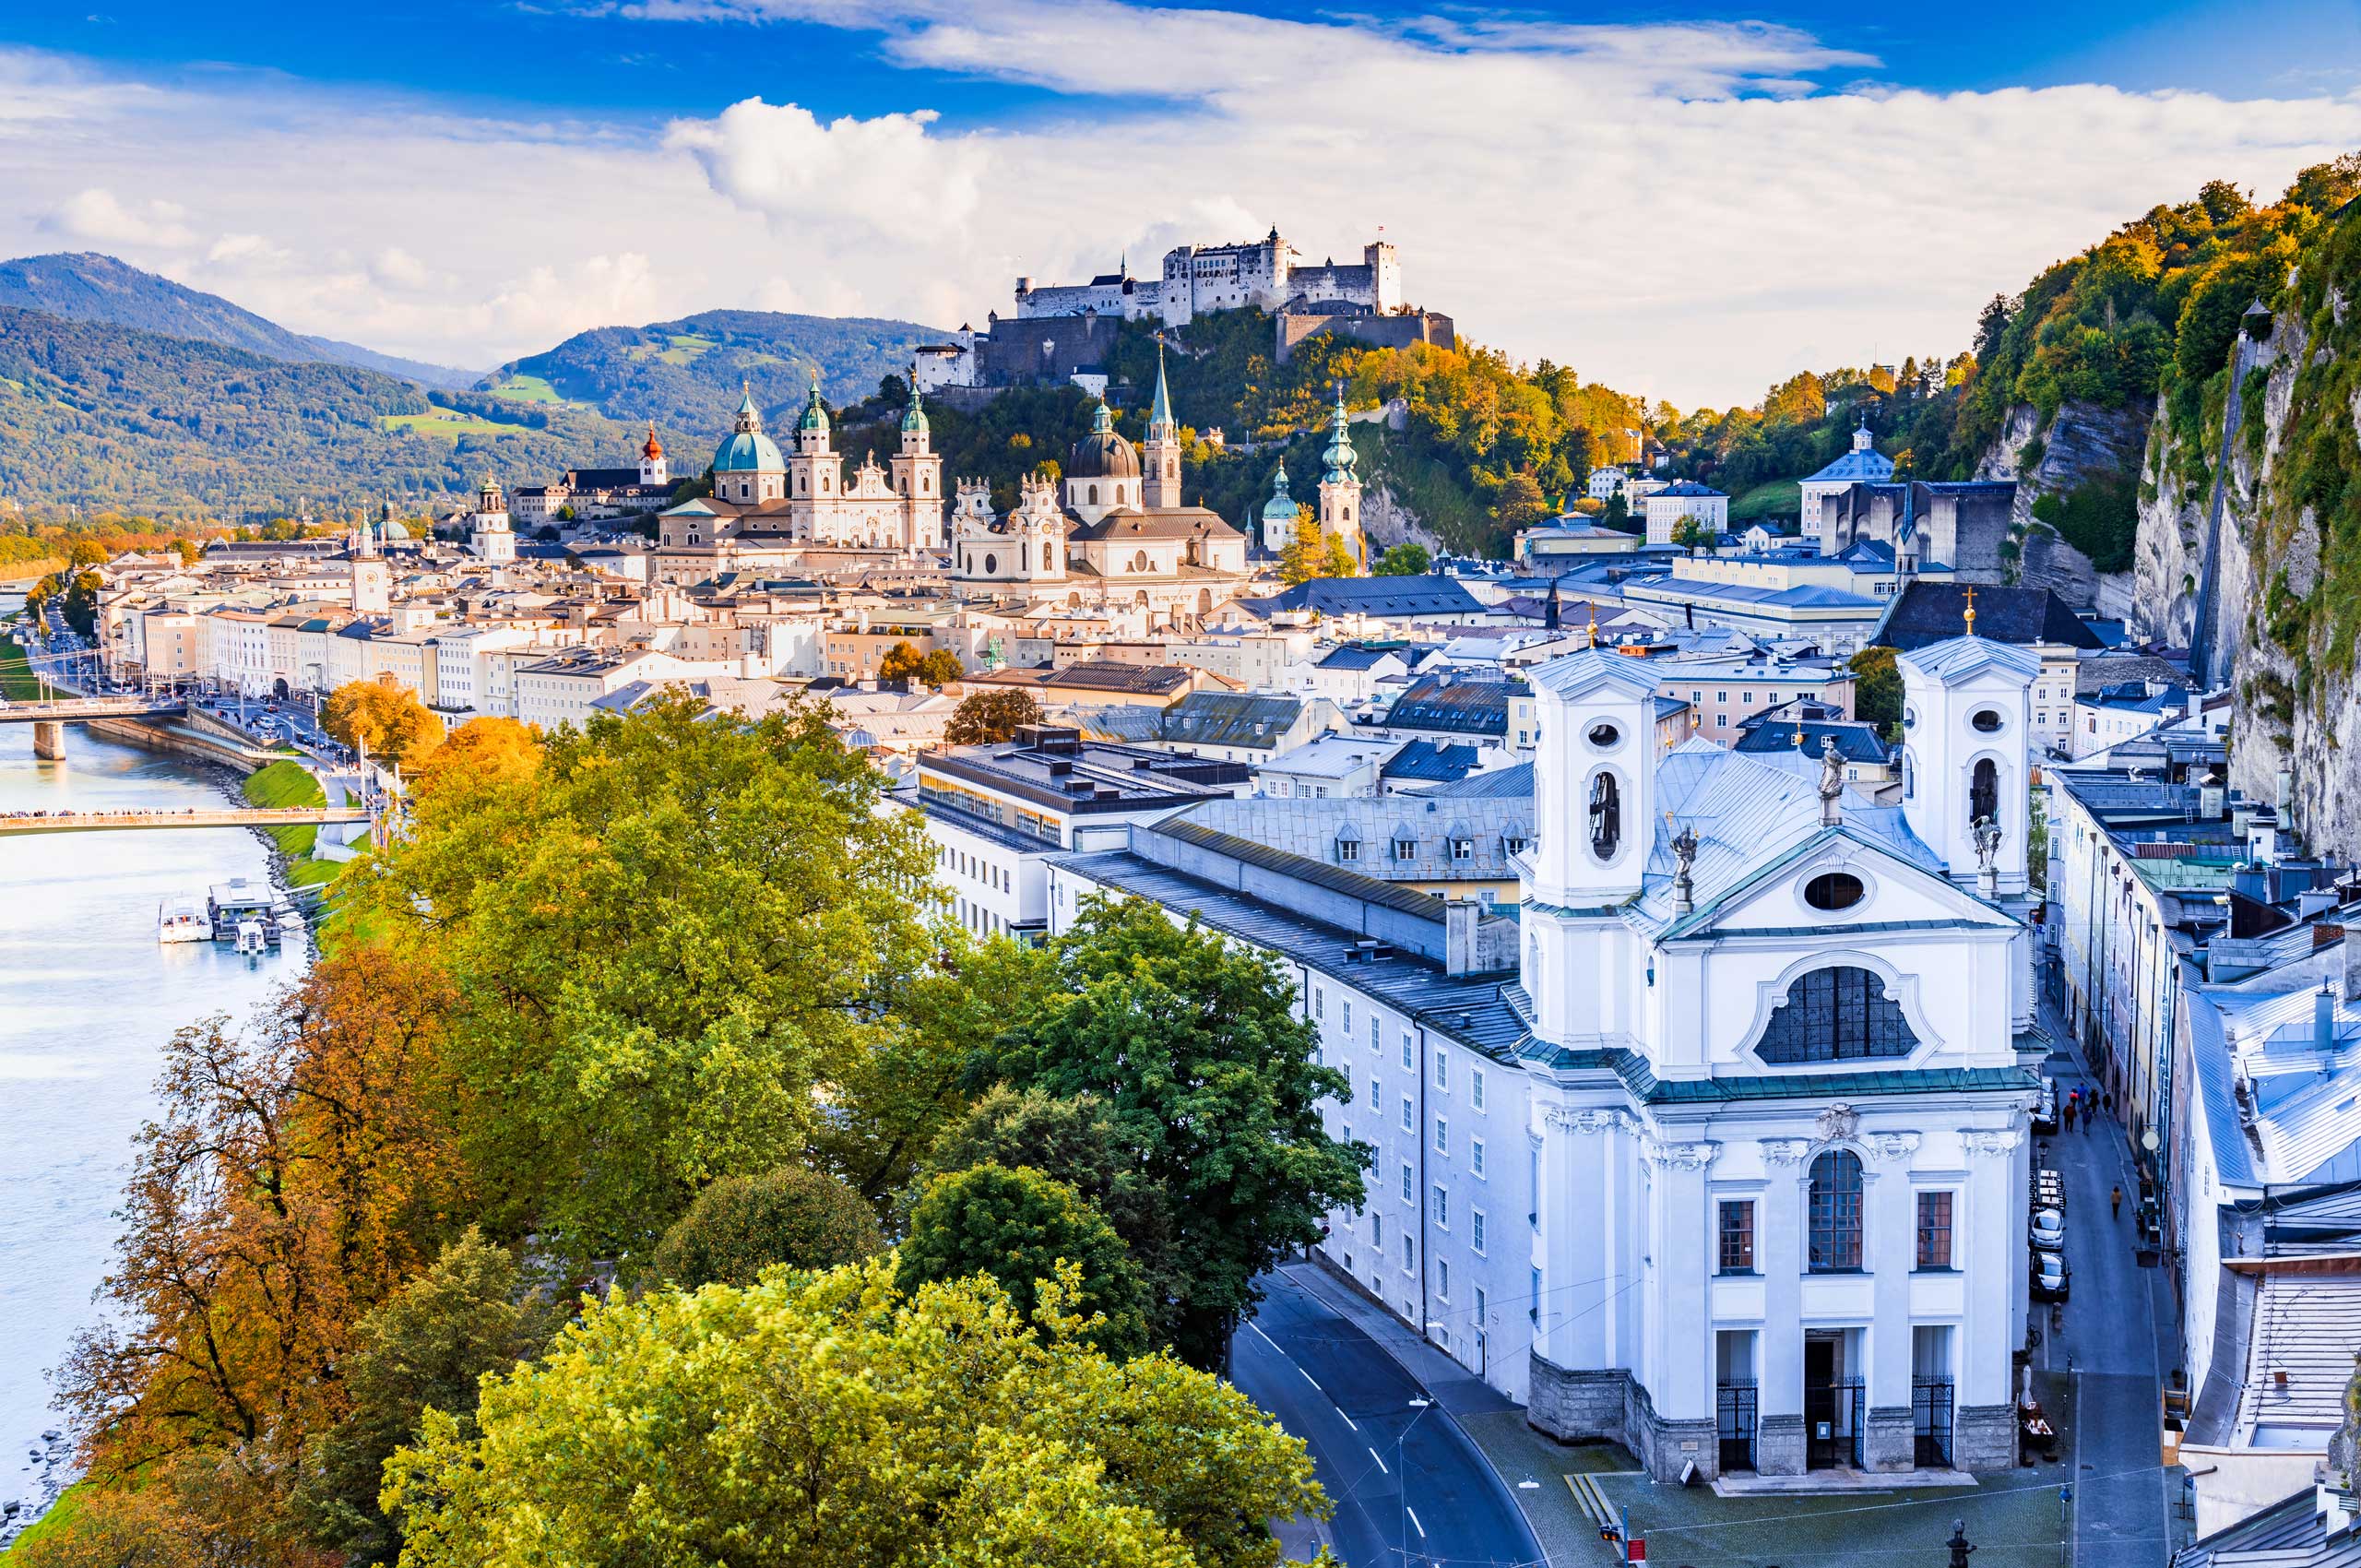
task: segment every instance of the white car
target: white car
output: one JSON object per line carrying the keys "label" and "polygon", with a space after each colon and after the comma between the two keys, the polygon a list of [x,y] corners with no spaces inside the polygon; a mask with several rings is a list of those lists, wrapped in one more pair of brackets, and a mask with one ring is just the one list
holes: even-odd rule
{"label": "white car", "polygon": [[2031,1245],[2037,1251],[2059,1252],[2063,1249],[2065,1238],[2065,1215],[2061,1209],[2043,1206],[2033,1211],[2030,1226]]}

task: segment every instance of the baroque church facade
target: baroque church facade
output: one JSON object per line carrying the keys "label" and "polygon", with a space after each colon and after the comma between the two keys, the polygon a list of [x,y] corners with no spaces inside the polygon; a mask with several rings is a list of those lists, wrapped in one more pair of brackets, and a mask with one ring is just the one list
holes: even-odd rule
{"label": "baroque church facade", "polygon": [[1141,613],[1149,626],[1192,627],[1252,581],[1248,537],[1210,510],[1183,504],[1181,444],[1160,356],[1157,381],[1144,443],[1136,448],[1114,430],[1110,412],[1103,402],[1095,409],[1093,428],[1072,450],[1057,483],[1037,473],[1022,481],[1017,505],[1003,517],[995,515],[983,481],[959,481],[952,514],[950,581],[967,592],[1032,607],[1055,606]]}
{"label": "baroque church facade", "polygon": [[898,448],[883,467],[872,456],[848,475],[844,456],[833,449],[833,425],[815,382],[795,428],[791,457],[766,433],[750,393],[742,401],[732,432],[717,449],[712,466],[712,493],[662,512],[652,570],[658,582],[694,582],[731,571],[782,572],[849,552],[903,558],[943,548],[945,506],[941,457],[932,452],[929,422],[915,388],[900,424]]}
{"label": "baroque church facade", "polygon": [[1529,837],[1513,845],[1521,891],[1514,972],[1502,978],[1500,1027],[1459,1014],[1462,1036],[1495,1041],[1481,1051],[1444,1047],[1372,979],[1359,992],[1361,1040],[1347,965],[1330,967],[1305,1009],[1353,1089],[1323,1108],[1331,1134],[1371,1144],[1375,1161],[1364,1206],[1333,1213],[1320,1252],[1556,1436],[1623,1443],[1655,1477],[2001,1470],[2016,1458],[2012,1353],[2024,1344],[2029,1114],[2047,1042],[2035,1028],[2026,852],[2034,658],[1972,634],[1904,654],[1905,788],[1899,804],[1880,806],[1846,787],[1837,757],[1733,753],[1699,739],[1663,752],[1655,739],[1655,676],[1616,650],[1584,649],[1531,671],[1539,730]]}

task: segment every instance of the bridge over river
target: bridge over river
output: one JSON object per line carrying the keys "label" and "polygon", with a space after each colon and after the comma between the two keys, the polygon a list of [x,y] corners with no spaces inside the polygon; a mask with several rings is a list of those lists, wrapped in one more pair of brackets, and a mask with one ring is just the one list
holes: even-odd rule
{"label": "bridge over river", "polygon": [[92,697],[83,696],[35,702],[0,702],[0,724],[30,723],[35,725],[34,754],[45,760],[63,760],[65,724],[114,719],[168,718],[184,717],[189,712],[185,698],[129,695]]}
{"label": "bridge over river", "polygon": [[0,815],[0,837],[70,832],[279,826],[295,825],[366,824],[372,819],[369,810],[350,805],[279,808],[224,808],[212,810],[60,812]]}

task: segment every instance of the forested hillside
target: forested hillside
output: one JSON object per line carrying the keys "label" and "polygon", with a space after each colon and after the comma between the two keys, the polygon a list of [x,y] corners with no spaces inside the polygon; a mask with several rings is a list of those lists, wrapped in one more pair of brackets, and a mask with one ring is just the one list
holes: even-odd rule
{"label": "forested hillside", "polygon": [[329,362],[373,369],[430,386],[464,389],[478,378],[474,373],[400,358],[349,343],[295,333],[219,296],[196,291],[99,253],[62,253],[0,261],[0,306],[34,310],[70,320],[104,323],[238,349],[289,362]]}
{"label": "forested hillside", "polygon": [[34,517],[103,507],[163,518],[202,517],[234,522],[275,517],[300,509],[348,505],[386,494],[425,507],[469,492],[489,470],[510,483],[539,480],[565,466],[619,460],[636,434],[581,410],[518,407],[479,394],[429,392],[375,372],[330,363],[291,364],[219,345],[0,307],[0,502]]}
{"label": "forested hillside", "polygon": [[775,411],[800,407],[815,377],[831,401],[846,401],[869,394],[886,374],[907,373],[916,346],[946,339],[943,330],[902,321],[862,317],[836,318],[752,311],[718,310],[643,327],[605,327],[575,335],[551,350],[504,364],[481,385],[506,399],[529,404],[561,399],[586,404],[626,423],[647,421],[701,440],[727,430],[743,390],[751,388],[759,405]]}

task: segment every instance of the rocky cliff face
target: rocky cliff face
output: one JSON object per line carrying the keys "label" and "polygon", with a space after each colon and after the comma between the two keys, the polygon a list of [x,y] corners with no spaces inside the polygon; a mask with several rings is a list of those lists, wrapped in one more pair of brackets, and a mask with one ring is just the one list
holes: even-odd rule
{"label": "rocky cliff face", "polygon": [[1448,548],[1439,534],[1395,495],[1390,488],[1381,483],[1365,488],[1362,504],[1362,520],[1365,532],[1370,542],[1372,558],[1378,549],[1406,542],[1419,543],[1431,552],[1440,552]]}
{"label": "rocky cliff face", "polygon": [[2017,481],[2011,536],[2019,548],[2014,580],[2022,585],[2051,588],[2069,604],[2115,617],[2128,614],[2132,600],[2132,574],[2099,571],[2090,557],[2033,515],[2043,495],[2068,495],[2093,482],[2113,482],[2130,473],[2139,460],[2150,417],[2146,408],[2117,410],[2068,402],[2045,425],[2037,410],[2027,404],[2011,409],[2007,424],[1977,467],[1976,480]]}
{"label": "rocky cliff face", "polygon": [[2347,220],[2341,246],[2333,236],[2307,256],[2275,312],[2249,315],[2228,367],[2207,383],[2201,406],[2177,427],[2161,398],[2142,466],[2132,633],[2194,647],[2209,683],[2229,683],[2238,703],[2232,734],[2231,783],[2251,796],[2272,801],[2285,773],[2297,830],[2312,853],[2361,859],[2361,696],[2353,675],[2361,644],[2361,219]]}

